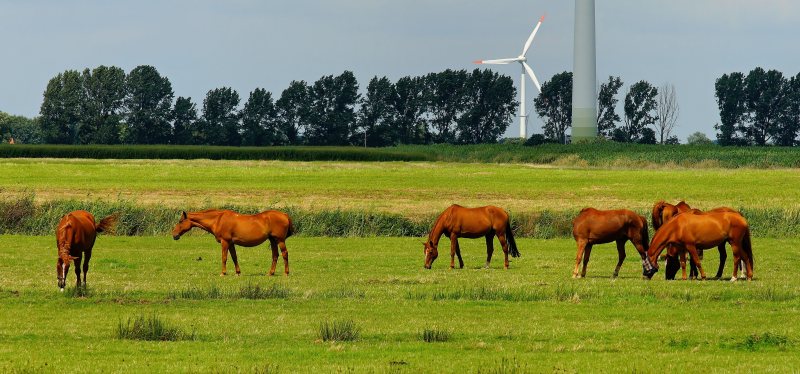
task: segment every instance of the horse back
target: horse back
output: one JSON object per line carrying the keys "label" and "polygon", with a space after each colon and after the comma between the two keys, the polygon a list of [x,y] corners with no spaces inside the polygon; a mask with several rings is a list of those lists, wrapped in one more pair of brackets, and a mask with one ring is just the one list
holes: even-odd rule
{"label": "horse back", "polygon": [[622,239],[629,239],[636,236],[641,230],[644,223],[646,226],[646,219],[632,211],[626,209],[614,210],[599,210],[591,208],[584,208],[573,221],[573,236],[576,240],[581,239],[585,239],[594,244],[600,244]]}
{"label": "horse back", "polygon": [[69,213],[62,217],[57,227],[56,234],[57,240],[59,247],[65,244],[69,246],[73,254],[91,250],[96,238],[95,221],[93,215],[87,211],[80,210]]}

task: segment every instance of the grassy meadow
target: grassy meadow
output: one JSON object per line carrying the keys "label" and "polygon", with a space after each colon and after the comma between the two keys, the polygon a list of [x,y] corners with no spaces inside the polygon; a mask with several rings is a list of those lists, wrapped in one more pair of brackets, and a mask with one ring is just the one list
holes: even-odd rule
{"label": "grassy meadow", "polygon": [[[800,260],[797,223],[776,225],[786,232],[767,231],[770,220],[760,216],[758,229],[754,228],[755,280],[751,282],[705,281],[665,281],[661,272],[652,281],[641,280],[641,265],[631,244],[619,279],[609,278],[618,258],[613,244],[594,247],[587,279],[571,279],[576,243],[562,233],[551,239],[517,239],[522,255],[505,271],[497,249],[490,269],[481,269],[485,256],[484,240],[461,240],[466,269],[449,270],[448,239],[431,271],[423,270],[422,236],[376,237],[344,230],[322,238],[319,231],[303,231],[288,240],[291,276],[265,277],[271,257],[265,246],[238,249],[242,275],[220,277],[220,247],[210,235],[199,233],[174,241],[159,228],[135,231],[142,236],[99,236],[85,290],[74,289],[74,269],[70,270],[67,293],[58,293],[55,273],[55,238],[51,235],[0,235],[0,372],[84,371],[91,372],[445,372],[502,373],[525,372],[723,372],[735,368],[756,372],[787,372],[800,367],[800,329],[796,322],[800,304],[800,291],[795,270]],[[720,168],[718,164],[690,165],[620,164],[597,167],[569,158],[550,165],[484,163],[418,162],[29,159],[0,159],[0,197],[7,202],[32,200],[52,209],[124,206],[162,211],[161,223],[185,207],[237,206],[251,209],[288,208],[310,212],[332,210],[396,213],[405,217],[432,216],[454,202],[469,206],[494,204],[516,213],[531,214],[542,211],[567,212],[589,206],[647,211],[656,200],[685,200],[701,209],[725,205],[756,212],[797,212],[800,208],[800,169]],[[713,274],[718,256],[709,250],[703,264]],[[1,204],[3,219],[15,219],[14,204]],[[730,278],[732,263],[729,259],[724,275]]]}
{"label": "grassy meadow", "polygon": [[[617,261],[613,244],[595,247],[586,279],[570,279],[575,243],[570,240],[519,240],[522,257],[513,260],[507,272],[496,255],[490,269],[481,269],[486,253],[482,240],[461,240],[466,269],[450,270],[447,255],[440,256],[430,271],[422,269],[422,247],[417,238],[289,238],[291,276],[266,277],[269,252],[263,247],[238,249],[243,275],[220,277],[219,245],[208,235],[186,237],[177,242],[168,237],[98,237],[85,293],[75,293],[73,272],[69,275],[67,293],[58,293],[53,266],[55,259],[52,236],[1,236],[0,264],[0,372],[78,371],[99,372],[464,372],[724,372],[733,367],[755,372],[784,372],[800,366],[800,331],[796,321],[800,300],[800,291],[794,270],[800,256],[795,240],[755,239],[756,276],[753,282],[708,281],[704,282],[664,281],[662,272],[649,282],[640,279],[641,267],[632,248],[618,280],[609,278]],[[149,341],[119,338],[117,331],[128,319],[154,317],[192,338],[178,341]],[[352,323],[348,331],[356,333],[355,341],[325,341],[322,324]],[[712,268],[717,256],[709,252],[705,259]],[[732,273],[730,260],[724,274]],[[440,341],[426,342],[426,335]]]}

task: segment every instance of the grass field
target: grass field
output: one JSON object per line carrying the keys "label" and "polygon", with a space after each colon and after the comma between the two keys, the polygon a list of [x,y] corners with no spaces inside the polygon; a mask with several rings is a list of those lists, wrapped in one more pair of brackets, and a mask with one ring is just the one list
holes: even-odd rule
{"label": "grass field", "polygon": [[800,189],[789,187],[800,185],[800,169],[698,169],[670,168],[646,170],[542,167],[522,164],[475,164],[416,162],[359,163],[351,162],[218,161],[202,160],[97,160],[1,159],[0,164],[0,191],[6,196],[34,193],[38,201],[68,198],[89,201],[126,199],[140,204],[161,205],[173,207],[233,205],[263,207],[295,207],[305,209],[352,209],[396,212],[408,216],[437,213],[454,203],[470,206],[494,204],[515,212],[530,212],[543,209],[562,210],[593,206],[601,209],[624,208],[647,210],[658,200],[676,201],[682,199],[702,208],[729,206],[740,208],[800,208]]}
{"label": "grass field", "polygon": [[[265,248],[239,249],[242,276],[219,277],[219,247],[210,235],[186,237],[176,242],[167,237],[99,237],[92,260],[87,297],[73,296],[74,272],[68,277],[68,292],[58,293],[54,271],[55,253],[53,237],[1,236],[0,264],[0,372],[79,371],[102,372],[415,372],[727,372],[733,369],[751,372],[788,372],[800,367],[800,331],[797,322],[800,294],[795,269],[800,257],[796,240],[757,239],[754,243],[756,279],[751,282],[708,281],[704,282],[664,281],[662,272],[651,281],[640,280],[641,267],[632,248],[618,280],[609,279],[617,258],[612,245],[595,247],[587,279],[570,279],[574,255],[573,240],[519,240],[521,255],[506,272],[496,256],[491,270],[480,269],[486,254],[481,241],[462,240],[466,269],[449,271],[446,255],[439,258],[430,272],[423,269],[422,247],[417,238],[289,238],[291,276],[265,277],[269,257]],[[132,317],[152,316],[195,336],[195,340],[155,342],[117,339],[117,326]],[[361,333],[356,341],[334,342],[320,340],[320,323],[351,320]],[[254,287],[275,290],[268,299],[249,299],[237,295]],[[442,332],[447,341],[427,343],[423,339],[424,330]],[[705,263],[714,264],[717,257],[709,252]],[[731,275],[730,260],[724,274]]]}

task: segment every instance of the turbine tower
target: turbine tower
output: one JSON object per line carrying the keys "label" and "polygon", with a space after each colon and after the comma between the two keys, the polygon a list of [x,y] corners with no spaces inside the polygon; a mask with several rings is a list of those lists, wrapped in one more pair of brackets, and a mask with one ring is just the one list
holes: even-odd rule
{"label": "turbine tower", "polygon": [[520,97],[519,107],[520,127],[520,138],[527,139],[527,116],[525,107],[526,93],[525,89],[526,73],[528,74],[540,93],[541,91],[541,86],[532,69],[527,63],[526,55],[545,17],[542,16],[524,45],[521,55],[515,58],[511,58],[490,60],[479,60],[474,62],[477,64],[498,64],[503,65],[515,62],[519,62],[521,66]]}
{"label": "turbine tower", "polygon": [[572,105],[572,141],[595,138],[598,134],[597,123],[597,95],[595,29],[595,0],[575,0],[574,52],[573,88]]}

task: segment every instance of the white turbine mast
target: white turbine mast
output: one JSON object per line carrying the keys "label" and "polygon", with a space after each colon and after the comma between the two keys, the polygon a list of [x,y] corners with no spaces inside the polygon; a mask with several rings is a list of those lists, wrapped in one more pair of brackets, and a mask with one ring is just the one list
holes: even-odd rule
{"label": "white turbine mast", "polygon": [[503,65],[518,62],[522,67],[520,87],[520,101],[519,106],[520,128],[520,138],[527,139],[527,115],[525,107],[526,94],[525,90],[526,72],[531,79],[539,92],[541,92],[541,86],[531,67],[527,63],[526,55],[545,17],[543,15],[539,20],[523,47],[522,54],[515,58],[511,58],[488,60],[478,60],[474,62],[477,64],[492,64]]}

